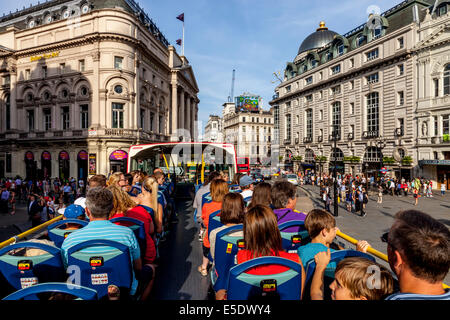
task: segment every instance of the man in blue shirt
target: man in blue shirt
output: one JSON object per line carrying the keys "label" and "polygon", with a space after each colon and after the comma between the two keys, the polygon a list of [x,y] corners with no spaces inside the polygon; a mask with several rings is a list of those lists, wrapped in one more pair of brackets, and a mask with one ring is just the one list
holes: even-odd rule
{"label": "man in blue shirt", "polygon": [[397,213],[393,224],[387,236],[387,250],[388,260],[391,268],[397,276],[399,282],[400,292],[394,294],[386,298],[386,300],[450,300],[450,289],[443,289],[443,281],[449,271],[450,265],[450,230],[444,225],[430,216],[420,211],[414,210],[405,210]]}
{"label": "man in blue shirt", "polygon": [[[152,279],[154,270],[148,266],[142,267],[142,261],[140,255],[140,249],[136,238],[133,232],[130,228],[114,224],[108,220],[108,218],[113,206],[113,194],[108,189],[98,187],[89,189],[86,198],[86,213],[90,220],[89,224],[85,227],[70,234],[64,241],[61,247],[63,261],[66,266],[68,258],[67,251],[72,247],[80,243],[90,240],[98,239],[115,241],[124,244],[129,248],[131,261],[134,271],[132,288],[129,293],[132,295],[136,293],[138,282],[135,278]],[[105,247],[83,248],[83,252],[97,254],[104,253],[108,249]],[[148,283],[141,284],[144,291],[148,291],[148,286],[152,286],[153,280]],[[148,273],[152,273],[149,277]]]}

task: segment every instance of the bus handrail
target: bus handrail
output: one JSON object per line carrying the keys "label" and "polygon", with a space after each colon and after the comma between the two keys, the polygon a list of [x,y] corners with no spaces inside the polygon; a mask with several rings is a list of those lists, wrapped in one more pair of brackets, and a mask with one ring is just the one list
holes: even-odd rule
{"label": "bus handrail", "polygon": [[45,228],[53,223],[62,219],[64,215],[60,215],[46,222],[28,230],[18,235],[11,237],[11,238],[0,243],[0,249],[8,245],[16,243],[17,241],[26,237],[29,235],[39,231]]}
{"label": "bus handrail", "polygon": [[[367,253],[369,253],[387,262],[388,262],[388,258],[387,255],[369,246],[367,249]],[[355,239],[340,231],[338,231],[337,230],[336,235],[345,240],[355,245],[357,244],[358,240]],[[443,288],[445,289],[450,288],[447,284],[443,283]]]}

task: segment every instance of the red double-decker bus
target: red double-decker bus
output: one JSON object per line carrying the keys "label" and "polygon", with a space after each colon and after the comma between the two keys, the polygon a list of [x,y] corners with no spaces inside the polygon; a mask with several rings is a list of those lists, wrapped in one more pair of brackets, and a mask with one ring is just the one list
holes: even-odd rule
{"label": "red double-decker bus", "polygon": [[248,157],[238,157],[237,159],[237,163],[238,173],[244,173],[248,175],[250,175],[250,162]]}

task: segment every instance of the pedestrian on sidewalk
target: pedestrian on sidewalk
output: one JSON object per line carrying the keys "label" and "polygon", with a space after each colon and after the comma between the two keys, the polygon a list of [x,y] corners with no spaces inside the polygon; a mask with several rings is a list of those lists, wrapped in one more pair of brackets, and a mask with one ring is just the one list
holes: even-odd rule
{"label": "pedestrian on sidewalk", "polygon": [[378,190],[378,194],[377,203],[382,203],[383,193],[383,189],[381,185],[379,185]]}
{"label": "pedestrian on sidewalk", "polygon": [[445,183],[441,183],[441,196],[444,196],[445,194],[445,192],[446,188]]}
{"label": "pedestrian on sidewalk", "polygon": [[418,202],[419,192],[417,188],[416,188],[413,190],[415,202],[414,205],[418,205]]}

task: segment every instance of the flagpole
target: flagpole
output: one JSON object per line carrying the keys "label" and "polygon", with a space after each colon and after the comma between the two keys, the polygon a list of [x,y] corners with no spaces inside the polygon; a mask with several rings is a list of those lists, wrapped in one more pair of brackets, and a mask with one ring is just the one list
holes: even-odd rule
{"label": "flagpole", "polygon": [[184,18],[183,21],[183,30],[182,34],[183,32],[182,37],[182,56],[184,56],[184,32],[185,34],[184,29]]}

